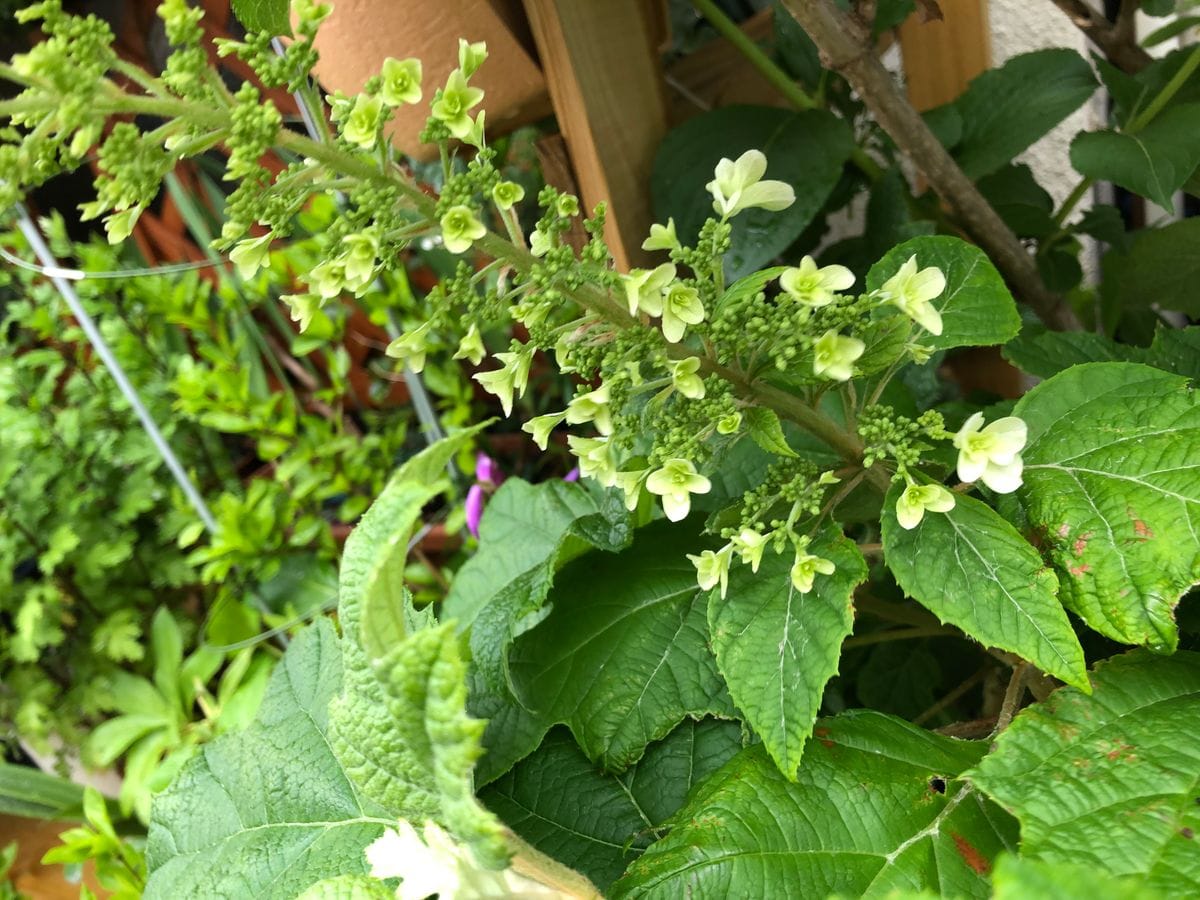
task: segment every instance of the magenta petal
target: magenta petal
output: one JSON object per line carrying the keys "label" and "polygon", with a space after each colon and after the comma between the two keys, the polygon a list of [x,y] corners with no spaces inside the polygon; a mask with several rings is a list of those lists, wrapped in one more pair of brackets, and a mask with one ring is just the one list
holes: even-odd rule
{"label": "magenta petal", "polygon": [[580,471],[578,465],[569,471],[563,478],[563,481],[570,482],[578,481],[580,475]]}
{"label": "magenta petal", "polygon": [[504,478],[497,463],[492,458],[480,452],[477,456],[475,477],[478,482],[499,485]]}
{"label": "magenta petal", "polygon": [[465,504],[466,523],[469,531],[474,537],[479,538],[479,525],[484,511],[485,491],[481,485],[475,484],[468,489]]}

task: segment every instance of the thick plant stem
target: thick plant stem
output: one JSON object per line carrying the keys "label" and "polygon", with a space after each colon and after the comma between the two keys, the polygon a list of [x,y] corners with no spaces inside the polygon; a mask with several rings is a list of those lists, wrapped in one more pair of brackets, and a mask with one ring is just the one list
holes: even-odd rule
{"label": "thick plant stem", "polygon": [[860,23],[837,8],[831,0],[782,0],[786,9],[799,21],[820,50],[824,63],[847,78],[879,123],[928,180],[930,185],[988,254],[1019,297],[1031,306],[1045,323],[1056,330],[1079,330],[1080,324],[1072,309],[1044,286],[1032,257],[945,149],[901,91],[892,76],[871,51],[870,37]]}
{"label": "thick plant stem", "polygon": [[1077,28],[1103,52],[1108,61],[1129,74],[1135,74],[1153,62],[1153,57],[1137,44],[1132,25],[1138,3],[1124,0],[1116,23],[1110,22],[1104,14],[1082,0],[1051,0],[1071,21]]}

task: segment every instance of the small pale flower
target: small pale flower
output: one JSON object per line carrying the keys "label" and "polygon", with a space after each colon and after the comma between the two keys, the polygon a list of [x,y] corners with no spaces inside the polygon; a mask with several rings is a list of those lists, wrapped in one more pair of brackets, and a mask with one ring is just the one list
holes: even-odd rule
{"label": "small pale flower", "polygon": [[942,294],[946,286],[945,275],[936,266],[918,270],[915,254],[907,260],[896,274],[886,281],[879,290],[884,300],[893,304],[917,323],[934,335],[941,335],[943,326],[941,314],[930,302]]}
{"label": "small pale flower", "polygon": [[525,190],[521,185],[510,181],[501,181],[492,187],[492,198],[498,208],[504,211],[508,211],[525,197]]}
{"label": "small pale flower", "polygon": [[452,206],[440,220],[444,245],[450,253],[463,253],[469,250],[475,241],[486,234],[486,228],[475,216],[471,208],[464,205]]}
{"label": "small pale flower", "polygon": [[251,279],[269,258],[269,251],[272,234],[267,235],[254,239],[241,241],[230,253],[230,260],[234,263],[241,278],[246,279]]}
{"label": "small pale flower", "polygon": [[639,310],[653,316],[662,315],[663,292],[674,279],[676,274],[675,264],[665,263],[651,270],[634,268],[628,275],[621,276],[631,315],[636,315]]}
{"label": "small pale flower", "polygon": [[378,96],[360,94],[355,101],[353,107],[343,123],[342,134],[347,141],[368,150],[375,146],[377,138],[377,131],[382,120],[383,102]]}
{"label": "small pale flower", "polygon": [[568,435],[568,446],[579,461],[579,468],[582,476],[592,478],[605,487],[616,486],[619,477],[612,454],[612,450],[608,437],[590,438]]}
{"label": "small pale flower", "polygon": [[676,343],[683,339],[688,324],[697,324],[705,320],[705,311],[697,289],[688,285],[674,284],[663,297],[662,312],[662,332],[668,341]]}
{"label": "small pale flower", "polygon": [[729,572],[733,549],[730,543],[718,551],[706,550],[699,555],[688,554],[687,558],[696,566],[698,587],[706,591],[711,590],[719,584],[721,599],[725,598],[727,593]]}
{"label": "small pale flower", "polygon": [[361,290],[370,284],[374,278],[376,258],[378,251],[378,241],[371,233],[349,234],[342,242],[348,247],[344,257],[344,272],[346,284],[354,290]]}
{"label": "small pale flower", "polygon": [[514,372],[514,387],[518,393],[523,393],[526,388],[534,351],[533,347],[528,347],[517,352],[496,352],[495,357]]}
{"label": "small pale flower", "polygon": [[431,106],[432,116],[443,122],[454,137],[461,139],[471,131],[473,124],[469,114],[471,109],[482,101],[484,94],[482,90],[468,85],[466,76],[461,69],[456,69],[450,74],[447,83],[440,96]]}
{"label": "small pale flower", "polygon": [[705,386],[702,378],[697,374],[701,363],[700,357],[690,357],[671,363],[671,377],[675,389],[684,396],[693,399],[702,399],[705,395]]}
{"label": "small pale flower", "polygon": [[578,198],[571,194],[565,193],[559,195],[555,202],[555,210],[559,217],[568,218],[579,215],[580,211],[580,207]]}
{"label": "small pale flower", "polygon": [[739,553],[743,564],[749,564],[752,572],[757,573],[765,548],[769,542],[771,535],[764,535],[751,528],[744,528],[739,534],[732,539],[732,548]]}
{"label": "small pale flower", "polygon": [[861,357],[865,349],[865,345],[861,340],[840,335],[834,330],[829,330],[814,343],[814,374],[838,381],[848,381],[853,375],[853,363]]}
{"label": "small pale flower", "polygon": [[400,60],[389,57],[384,60],[382,68],[382,83],[379,95],[387,105],[395,107],[405,104],[417,104],[422,98],[421,80],[422,76],[422,62],[415,58]]}
{"label": "small pale flower", "polygon": [[608,435],[612,433],[612,418],[609,403],[609,386],[606,384],[595,390],[575,397],[568,405],[566,413],[566,421],[570,424],[582,424],[591,422],[601,435]]}
{"label": "small pale flower", "polygon": [[760,151],[751,149],[745,152],[735,162],[725,157],[716,165],[715,178],[705,186],[714,198],[713,210],[725,219],[731,217],[746,209],[760,207],[777,212],[788,207],[796,200],[791,186],[781,181],[773,180],[761,180],[767,165],[766,157]]}
{"label": "small pale flower", "polygon": [[426,322],[417,328],[401,335],[390,342],[385,351],[387,356],[403,361],[413,372],[420,373],[425,365],[427,349],[427,339],[432,323]]}
{"label": "small pale flower", "polygon": [[320,310],[323,304],[323,299],[318,295],[310,293],[283,295],[279,298],[289,307],[290,318],[298,323],[301,334],[306,332],[315,316]]}
{"label": "small pale flower", "polygon": [[835,295],[852,287],[855,281],[855,275],[847,268],[838,264],[819,268],[812,256],[805,256],[798,267],[787,269],[780,277],[780,286],[787,294],[806,306],[821,307],[826,306],[833,302]]}
{"label": "small pale flower", "polygon": [[530,251],[533,256],[538,257],[544,256],[548,251],[554,247],[554,242],[552,236],[535,228],[530,235]]}
{"label": "small pale flower", "polygon": [[1011,493],[1021,486],[1023,463],[1020,453],[1027,440],[1027,425],[1018,417],[1003,417],[983,428],[984,415],[978,411],[968,419],[953,438],[953,444],[958,449],[957,472],[960,479],[965,482],[981,481],[996,493]]}
{"label": "small pale flower", "polygon": [[345,261],[339,258],[324,261],[313,268],[309,274],[310,287],[324,299],[330,299],[339,295],[345,286]]}
{"label": "small pale flower", "polygon": [[512,410],[514,391],[514,373],[506,366],[505,368],[475,373],[472,377],[487,391],[499,399],[505,415],[510,415]]}
{"label": "small pale flower", "polygon": [[650,236],[642,243],[642,249],[647,251],[660,250],[673,250],[679,248],[680,244],[676,232],[676,228],[673,218],[669,218],[666,226],[655,223],[650,226]]}
{"label": "small pale flower", "polygon": [[458,359],[467,359],[474,365],[478,365],[486,355],[486,351],[481,334],[476,324],[472,323],[468,331],[461,340],[453,358]]}
{"label": "small pale flower", "polygon": [[627,510],[632,511],[636,509],[641,495],[641,488],[649,473],[649,468],[634,471],[618,472],[616,476],[616,486],[620,487],[624,494],[624,500]]}
{"label": "small pale flower", "polygon": [[830,575],[837,569],[832,561],[803,552],[799,552],[796,557],[790,575],[792,584],[799,593],[805,594],[811,591],[817,574]]}
{"label": "small pale flower", "polygon": [[481,110],[472,122],[470,128],[459,138],[465,143],[478,149],[482,150],[486,146],[485,135],[485,128],[486,110]]}
{"label": "small pale flower", "polygon": [[125,210],[112,213],[105,218],[104,225],[108,242],[115,245],[123,242],[129,238],[139,218],[145,207],[139,204]]}
{"label": "small pale flower", "polygon": [[459,42],[458,59],[459,67],[468,78],[477,71],[488,56],[486,42],[477,42],[471,43],[460,37]]}
{"label": "small pale flower", "polygon": [[740,430],[742,422],[742,414],[739,412],[734,412],[722,417],[717,421],[716,428],[717,433],[723,435],[729,435],[737,433]]}
{"label": "small pale flower", "polygon": [[919,485],[910,481],[896,503],[896,515],[898,523],[907,530],[915,528],[922,520],[926,511],[941,513],[949,512],[955,505],[954,493],[939,484],[931,484]]}
{"label": "small pale flower", "polygon": [[664,512],[670,521],[679,521],[686,517],[690,510],[690,495],[708,493],[711,489],[710,479],[698,474],[691,460],[674,458],[665,461],[662,467],[649,475],[645,486],[650,492],[662,497]]}
{"label": "small pale flower", "polygon": [[541,450],[545,451],[548,445],[550,434],[566,417],[566,412],[562,412],[538,416],[529,420],[522,425],[522,430],[531,435],[535,443]]}

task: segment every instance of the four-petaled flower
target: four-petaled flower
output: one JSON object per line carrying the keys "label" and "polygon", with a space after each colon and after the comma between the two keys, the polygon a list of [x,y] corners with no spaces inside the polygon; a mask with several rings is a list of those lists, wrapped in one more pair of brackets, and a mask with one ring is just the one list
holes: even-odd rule
{"label": "four-petaled flower", "polygon": [[906,530],[914,529],[922,520],[926,511],[941,513],[949,512],[955,505],[955,498],[953,493],[941,484],[930,484],[920,485],[910,481],[897,501],[895,510],[898,523]]}
{"label": "four-petaled flower", "polygon": [[461,69],[455,69],[450,75],[440,97],[432,105],[431,109],[433,117],[443,122],[454,137],[461,139],[471,132],[473,123],[468,112],[482,100],[485,94],[482,90],[468,85],[466,76]]}
{"label": "four-petaled flower", "polygon": [[504,211],[509,210],[523,199],[525,195],[525,189],[520,185],[511,181],[499,181],[492,187],[492,198],[498,208]]}
{"label": "four-petaled flower", "polygon": [[458,57],[459,67],[467,78],[477,71],[488,56],[486,42],[476,42],[472,43],[460,37],[459,42]]}
{"label": "four-petaled flower", "polygon": [[770,535],[764,535],[755,530],[748,528],[743,528],[739,534],[732,539],[732,547],[740,554],[743,564],[750,565],[751,571],[756,573],[760,564],[765,548],[770,539]]}
{"label": "four-petaled flower", "polygon": [[537,416],[525,422],[522,426],[522,430],[531,435],[535,443],[544,452],[547,448],[551,431],[566,418],[566,412],[561,412]]}
{"label": "four-petaled flower", "polygon": [[943,327],[941,315],[931,302],[942,294],[946,286],[946,277],[936,266],[918,270],[915,254],[903,264],[898,272],[885,282],[880,289],[880,294],[885,301],[893,304],[917,323],[935,335],[941,335]]}
{"label": "four-petaled flower", "polygon": [[467,332],[461,340],[453,358],[458,359],[467,359],[474,365],[478,365],[486,354],[486,348],[477,324],[473,322]]}
{"label": "four-petaled flower", "polygon": [[690,460],[678,458],[665,460],[661,468],[650,474],[646,482],[647,490],[662,497],[664,512],[669,520],[675,522],[684,519],[690,511],[690,494],[705,494],[712,488],[709,479],[699,474]]}
{"label": "four-petaled flower", "polygon": [[576,396],[568,405],[566,413],[566,421],[570,424],[583,424],[590,421],[601,435],[608,435],[612,433],[612,417],[609,405],[610,387],[606,384],[590,392]]}
{"label": "four-petaled flower", "polygon": [[470,249],[474,241],[486,235],[486,228],[475,216],[470,207],[463,205],[452,206],[440,219],[444,246],[450,253],[463,253]]}
{"label": "four-petaled flower", "polygon": [[866,345],[860,340],[838,334],[836,330],[829,330],[814,343],[814,374],[838,381],[847,381],[853,376],[853,363],[862,356]]}
{"label": "four-petaled flower", "polygon": [[382,65],[382,83],[379,96],[390,106],[399,106],[405,104],[417,104],[422,98],[421,80],[422,76],[422,64],[419,59],[411,58],[403,60],[387,57]]}
{"label": "four-petaled flower", "polygon": [[733,548],[732,544],[728,544],[718,551],[706,550],[699,555],[688,554],[687,557],[697,569],[697,584],[703,590],[711,590],[719,584],[721,598],[725,598],[727,592],[729,572]]}
{"label": "four-petaled flower", "polygon": [[674,284],[662,297],[662,331],[667,340],[675,344],[683,338],[687,325],[694,325],[704,321],[705,311],[697,288],[682,284]]}
{"label": "four-petaled flower", "polygon": [[230,261],[234,263],[241,278],[249,280],[262,267],[269,257],[269,251],[272,234],[268,234],[258,238],[243,240],[230,252]]}
{"label": "four-petaled flower", "polygon": [[676,232],[676,228],[673,218],[669,218],[666,226],[656,223],[651,225],[649,237],[642,243],[642,249],[647,251],[660,250],[673,250],[679,248],[680,244]]}
{"label": "four-petaled flower", "polygon": [[662,314],[662,296],[665,289],[675,278],[676,268],[674,264],[665,263],[653,269],[632,269],[628,275],[622,276],[622,280],[631,315],[636,315],[640,310],[654,317]]}
{"label": "four-petaled flower", "polygon": [[359,291],[367,287],[373,280],[378,249],[378,239],[368,231],[346,236],[342,241],[348,248],[343,257],[344,262],[343,267],[345,282],[352,290]]}
{"label": "four-petaled flower", "polygon": [[725,158],[721,159],[715,170],[715,178],[705,186],[714,198],[713,210],[723,218],[727,219],[746,209],[759,207],[777,212],[788,207],[796,200],[793,188],[784,182],[776,180],[761,180],[768,164],[765,155],[760,151],[752,149],[745,152],[735,161]]}
{"label": "four-petaled flower", "polygon": [[1011,493],[1021,486],[1023,463],[1020,453],[1027,441],[1027,427],[1023,420],[1012,416],[1001,418],[981,429],[985,417],[980,411],[971,416],[953,438],[953,444],[958,449],[957,474],[963,482],[981,481],[996,493]]}
{"label": "four-petaled flower", "polygon": [[835,571],[835,564],[831,561],[802,551],[798,552],[790,572],[791,581],[796,590],[802,594],[806,594],[812,590],[816,574],[830,575]]}
{"label": "four-petaled flower", "polygon": [[815,307],[823,307],[833,302],[836,294],[852,287],[856,278],[849,269],[840,265],[833,265],[819,268],[812,256],[805,256],[798,267],[787,269],[780,277],[780,286],[790,296],[806,306]]}
{"label": "four-petaled flower", "polygon": [[378,128],[382,119],[383,101],[377,96],[360,94],[355,101],[354,105],[343,125],[342,134],[346,140],[364,149],[371,149],[376,143]]}
{"label": "four-petaled flower", "polygon": [[424,368],[427,350],[427,337],[432,325],[432,322],[426,322],[417,328],[401,335],[390,342],[385,351],[387,356],[404,361],[413,372],[420,373]]}
{"label": "four-petaled flower", "polygon": [[568,446],[579,461],[579,469],[582,476],[592,478],[605,487],[617,485],[619,476],[612,453],[612,448],[608,437],[588,438],[573,435],[568,435]]}
{"label": "four-petaled flower", "polygon": [[706,391],[703,379],[697,374],[700,367],[701,361],[699,357],[688,357],[671,363],[671,375],[673,386],[680,394],[691,399],[702,399],[705,395]]}

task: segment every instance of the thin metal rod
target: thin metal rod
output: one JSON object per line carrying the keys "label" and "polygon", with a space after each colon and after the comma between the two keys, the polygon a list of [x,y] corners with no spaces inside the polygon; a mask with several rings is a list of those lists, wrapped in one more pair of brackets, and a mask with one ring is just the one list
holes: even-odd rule
{"label": "thin metal rod", "polygon": [[[69,281],[57,274],[47,275],[75,316],[88,339],[131,406],[162,459],[210,534],[218,532],[218,525],[207,505],[166,440],[132,384]],[[62,270],[24,205],[18,203],[19,227],[43,267],[51,274]]]}

